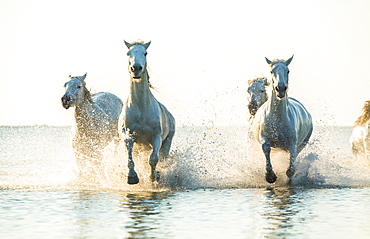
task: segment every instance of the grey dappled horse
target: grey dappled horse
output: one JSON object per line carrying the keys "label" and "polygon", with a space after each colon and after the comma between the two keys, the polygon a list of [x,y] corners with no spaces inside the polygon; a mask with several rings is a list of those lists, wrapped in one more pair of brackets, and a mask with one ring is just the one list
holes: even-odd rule
{"label": "grey dappled horse", "polygon": [[164,157],[168,157],[172,141],[175,131],[175,120],[171,113],[167,110],[165,106],[157,101],[150,89],[151,85],[149,81],[146,58],[147,52],[150,42],[146,43],[140,42],[129,43],[125,41],[126,46],[129,50],[127,54],[129,58],[129,64],[128,68],[130,75],[130,92],[123,111],[123,133],[125,136],[125,141],[128,152],[128,166],[129,170],[128,177],[128,184],[137,184],[139,179],[134,168],[134,162],[132,154],[134,143],[141,144],[147,146],[151,146],[152,151],[149,157],[149,163],[151,167],[150,179],[153,181],[158,179],[156,168],[159,158]]}
{"label": "grey dappled horse", "polygon": [[75,107],[74,116],[76,125],[72,143],[76,157],[77,164],[81,166],[86,159],[100,159],[102,151],[113,139],[117,146],[119,139],[119,117],[121,113],[123,105],[122,100],[113,94],[105,92],[100,92],[92,95],[87,88],[85,83],[86,73],[85,75],[69,77],[70,79],[64,86],[66,91],[61,100],[64,108],[67,109],[71,107]]}
{"label": "grey dappled horse", "polygon": [[253,132],[255,137],[262,145],[262,149],[266,159],[266,181],[272,183],[276,181],[277,177],[273,170],[270,158],[271,147],[288,151],[290,155],[290,162],[289,167],[286,173],[290,179],[295,173],[295,167],[294,163],[298,154],[308,142],[313,130],[312,118],[310,114],[300,102],[292,98],[288,98],[287,93],[288,88],[289,72],[288,66],[294,56],[287,60],[275,60],[271,61],[266,58],[267,63],[272,67],[271,74],[272,74],[271,85],[272,93],[269,99],[260,108],[255,115],[253,123]]}

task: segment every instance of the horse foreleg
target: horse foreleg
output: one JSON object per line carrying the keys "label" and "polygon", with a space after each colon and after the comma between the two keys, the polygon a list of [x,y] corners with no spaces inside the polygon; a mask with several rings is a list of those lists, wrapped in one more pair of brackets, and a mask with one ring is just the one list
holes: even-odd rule
{"label": "horse foreleg", "polygon": [[267,182],[272,183],[274,183],[275,182],[277,178],[275,173],[274,172],[272,168],[271,160],[270,158],[271,146],[268,140],[267,139],[263,139],[262,142],[262,149],[264,153],[266,160],[266,173],[265,177]]}
{"label": "horse foreleg", "polygon": [[139,179],[136,172],[135,171],[134,166],[135,166],[132,155],[133,147],[134,143],[134,139],[131,137],[128,138],[124,140],[124,141],[126,145],[128,153],[128,166],[129,170],[128,175],[128,184],[135,184],[139,183]]}
{"label": "horse foreleg", "polygon": [[286,173],[286,174],[290,180],[293,175],[294,175],[295,171],[295,162],[297,155],[297,147],[294,143],[293,147],[292,145],[289,151],[290,153],[290,162],[289,167]]}
{"label": "horse foreleg", "polygon": [[159,135],[158,135],[154,137],[151,144],[152,144],[153,151],[152,152],[149,158],[149,163],[151,167],[151,180],[153,181],[158,180],[158,176],[156,170],[156,166],[158,162],[159,158],[159,151],[161,147],[162,143],[162,137]]}

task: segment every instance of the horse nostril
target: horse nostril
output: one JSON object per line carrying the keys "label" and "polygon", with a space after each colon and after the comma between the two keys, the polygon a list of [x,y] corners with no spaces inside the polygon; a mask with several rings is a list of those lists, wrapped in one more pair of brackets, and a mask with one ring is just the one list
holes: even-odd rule
{"label": "horse nostril", "polygon": [[63,96],[62,99],[63,102],[68,103],[70,100],[71,102],[71,97],[69,96]]}
{"label": "horse nostril", "polygon": [[142,66],[138,65],[133,65],[135,66],[131,67],[131,70],[135,72],[136,71],[141,71],[142,70]]}
{"label": "horse nostril", "polygon": [[277,86],[275,87],[276,91],[286,91],[287,89],[287,87],[285,86],[281,87]]}

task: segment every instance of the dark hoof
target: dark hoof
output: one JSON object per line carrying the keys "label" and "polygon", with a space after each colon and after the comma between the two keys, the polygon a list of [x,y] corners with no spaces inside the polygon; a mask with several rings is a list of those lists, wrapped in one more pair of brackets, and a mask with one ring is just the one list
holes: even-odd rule
{"label": "dark hoof", "polygon": [[151,181],[153,182],[161,180],[160,179],[160,172],[159,171],[155,171],[154,176],[152,173],[151,177]]}
{"label": "dark hoof", "polygon": [[139,178],[136,176],[132,177],[128,177],[128,179],[127,183],[130,184],[138,184],[139,182]]}
{"label": "dark hoof", "polygon": [[267,171],[265,177],[267,182],[269,183],[273,183],[275,182],[277,178],[274,172],[272,171]]}
{"label": "dark hoof", "polygon": [[286,172],[286,174],[290,180],[292,178],[295,172],[289,168]]}

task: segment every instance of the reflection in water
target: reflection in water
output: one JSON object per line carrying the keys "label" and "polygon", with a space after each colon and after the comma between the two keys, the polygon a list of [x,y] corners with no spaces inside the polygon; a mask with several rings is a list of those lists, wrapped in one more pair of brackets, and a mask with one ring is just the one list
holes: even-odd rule
{"label": "reflection in water", "polygon": [[76,228],[77,237],[82,236],[104,237],[112,234],[118,237],[131,238],[147,238],[149,233],[159,228],[161,212],[171,208],[169,204],[165,204],[161,202],[172,194],[169,192],[150,192],[146,191],[140,192],[104,192],[100,193],[93,191],[81,191],[72,195],[73,205],[72,209],[75,220],[74,224]]}
{"label": "reflection in water", "polygon": [[295,226],[299,224],[303,221],[307,219],[301,216],[311,213],[309,211],[304,213],[301,212],[304,207],[301,203],[301,199],[299,195],[299,191],[296,189],[288,187],[278,187],[276,188],[268,188],[264,194],[265,198],[265,202],[263,205],[263,210],[261,210],[261,215],[264,220],[264,227],[262,230],[266,231],[272,238],[283,236],[286,237],[296,235]]}
{"label": "reflection in water", "polygon": [[130,193],[126,196],[128,200],[121,205],[124,211],[125,210],[129,209],[129,216],[131,220],[125,227],[129,234],[129,238],[148,238],[147,234],[154,230],[159,229],[161,220],[161,211],[167,210],[171,209],[170,203],[165,206],[163,204],[163,199],[164,199],[171,195],[169,192],[143,192],[139,193]]}

